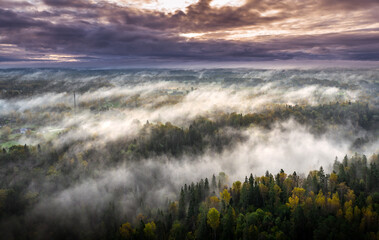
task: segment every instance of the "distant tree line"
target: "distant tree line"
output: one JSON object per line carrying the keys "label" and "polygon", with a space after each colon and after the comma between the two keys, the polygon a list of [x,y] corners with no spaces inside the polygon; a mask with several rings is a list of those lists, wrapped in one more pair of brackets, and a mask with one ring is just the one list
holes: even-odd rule
{"label": "distant tree line", "polygon": [[[251,126],[256,126],[271,129],[275,123],[281,122],[292,118],[301,124],[309,126],[311,132],[317,135],[324,133],[331,126],[351,124],[354,130],[364,129],[376,133],[379,129],[378,124],[379,111],[368,108],[368,104],[345,102],[343,103],[332,103],[327,105],[307,106],[289,105],[273,107],[262,112],[245,114],[229,113],[224,113],[212,119],[201,117],[197,118],[190,124],[188,128],[180,128],[168,122],[164,124],[160,123],[154,124],[146,123],[140,131],[139,137],[123,144],[127,145],[127,150],[122,153],[132,154],[133,157],[140,156],[146,157],[152,154],[171,154],[177,156],[186,153],[200,153],[205,149],[210,148],[220,151],[225,147],[232,147],[234,143],[239,142],[244,139],[240,132],[225,132],[226,127],[241,129]],[[358,148],[369,141],[368,137],[364,138],[356,138],[353,147]],[[116,144],[111,144],[113,154],[121,153],[115,149],[120,147]],[[120,155],[113,158],[120,158]]]}

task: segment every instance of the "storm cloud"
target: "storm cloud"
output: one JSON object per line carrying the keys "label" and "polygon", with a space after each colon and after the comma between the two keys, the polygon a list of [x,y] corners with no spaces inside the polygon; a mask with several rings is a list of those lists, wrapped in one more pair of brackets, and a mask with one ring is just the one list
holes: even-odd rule
{"label": "storm cloud", "polygon": [[239,6],[212,6],[211,0],[201,0],[188,5],[182,9],[173,9],[167,12],[159,9],[153,10],[144,7],[144,0],[139,8],[127,1],[101,1],[73,0],[69,1],[51,0],[42,1],[1,1],[0,6],[0,62],[23,61],[27,62],[42,61],[59,63],[66,62],[96,62],[100,59],[105,62],[124,61],[130,59],[196,61],[200,60],[215,61],[264,61],[297,59],[326,60],[378,60],[378,46],[379,30],[377,12],[379,5],[376,1],[333,1],[276,1],[270,0],[260,1],[250,0]]}

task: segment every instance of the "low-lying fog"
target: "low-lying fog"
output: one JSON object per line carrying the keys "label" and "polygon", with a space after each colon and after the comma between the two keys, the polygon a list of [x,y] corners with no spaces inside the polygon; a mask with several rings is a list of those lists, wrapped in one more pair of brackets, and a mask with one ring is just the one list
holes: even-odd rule
{"label": "low-lying fog", "polygon": [[[144,123],[170,122],[174,125],[185,128],[197,117],[204,116],[213,119],[222,113],[256,113],[281,105],[315,105],[349,101],[368,103],[370,108],[377,108],[379,70],[227,70],[220,69],[195,71],[164,70],[102,71],[56,70],[0,70],[0,79],[3,85],[10,79],[15,82],[15,86],[3,90],[0,101],[0,117],[11,120],[1,125],[14,129],[31,126],[32,131],[28,136],[24,134],[13,140],[21,144],[42,145],[49,140],[56,147],[81,140],[81,144],[69,150],[80,153],[92,148],[103,148],[107,143],[121,138],[134,139]],[[336,157],[341,159],[347,154],[353,155],[354,151],[351,147],[355,139],[366,134],[365,129],[358,129],[348,124],[341,126],[329,125],[325,133],[315,136],[308,127],[292,119],[282,122],[277,122],[269,129],[253,126],[241,130],[225,128],[225,132],[240,131],[245,140],[219,152],[207,149],[201,154],[185,154],[179,157],[165,155],[134,161],[123,161],[109,168],[102,166],[93,176],[83,179],[62,191],[45,194],[29,213],[64,219],[81,213],[82,223],[90,222],[91,214],[107,206],[112,199],[117,199],[116,206],[121,215],[131,218],[143,210],[144,206],[164,206],[167,200],[175,200],[181,186],[224,171],[229,177],[229,181],[243,180],[247,174],[262,175],[267,170],[275,174],[282,168],[288,173],[296,172],[304,174],[321,166],[329,173]],[[370,155],[378,151],[379,142],[377,138],[363,146],[360,153]],[[31,179],[29,190],[39,192]],[[65,133],[52,136],[46,133],[55,131]],[[95,159],[84,159],[88,162]],[[74,106],[74,91],[76,97]]]}

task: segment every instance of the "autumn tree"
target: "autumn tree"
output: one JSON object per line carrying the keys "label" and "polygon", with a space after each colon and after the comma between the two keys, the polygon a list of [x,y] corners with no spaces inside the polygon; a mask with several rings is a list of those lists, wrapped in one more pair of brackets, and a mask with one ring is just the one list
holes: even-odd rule
{"label": "autumn tree", "polygon": [[228,190],[226,189],[224,189],[221,193],[220,191],[220,196],[226,207],[227,205],[228,207],[231,197],[231,196]]}
{"label": "autumn tree", "polygon": [[213,229],[214,235],[214,239],[216,239],[216,231],[220,223],[220,213],[215,208],[211,208],[208,212],[207,217],[207,222],[209,226]]}
{"label": "autumn tree", "polygon": [[127,239],[131,239],[135,233],[135,228],[134,230],[129,222],[127,222],[123,224],[122,225],[119,229],[120,235],[123,237],[121,238]]}
{"label": "autumn tree", "polygon": [[156,237],[155,233],[156,231],[156,225],[152,220],[152,222],[145,224],[144,231],[143,229],[144,234],[147,239],[155,239]]}

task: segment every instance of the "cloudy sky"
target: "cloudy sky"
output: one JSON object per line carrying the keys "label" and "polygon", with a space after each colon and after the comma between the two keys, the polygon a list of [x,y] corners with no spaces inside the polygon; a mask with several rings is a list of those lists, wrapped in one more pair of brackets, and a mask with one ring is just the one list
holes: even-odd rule
{"label": "cloudy sky", "polygon": [[36,64],[44,66],[61,65],[105,66],[115,64],[153,65],[161,63],[210,62],[230,62],[315,61],[358,61],[364,64],[379,61],[379,0],[212,0],[0,0],[0,66],[26,66]]}

